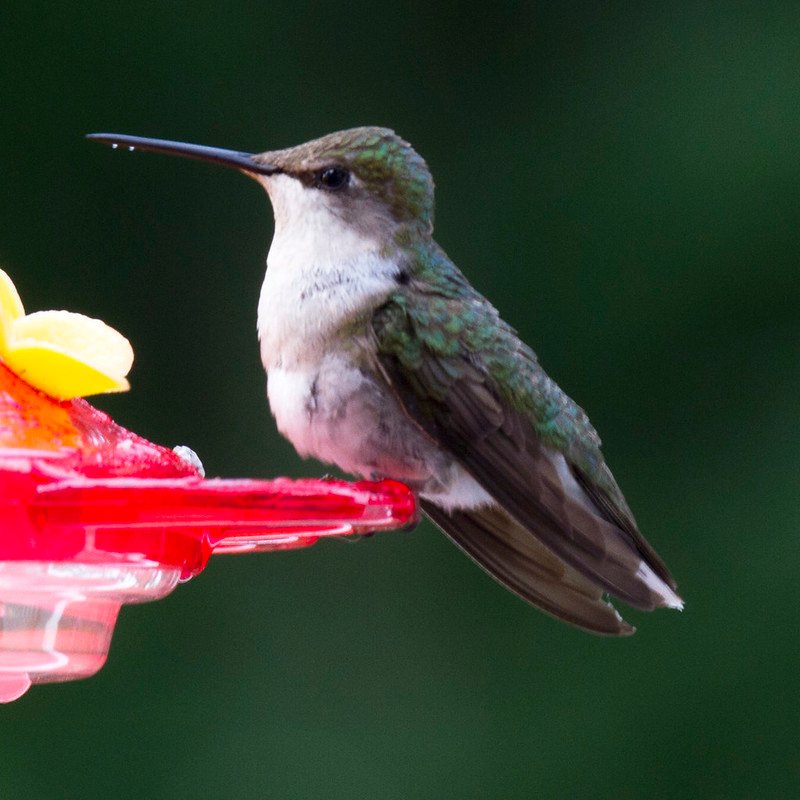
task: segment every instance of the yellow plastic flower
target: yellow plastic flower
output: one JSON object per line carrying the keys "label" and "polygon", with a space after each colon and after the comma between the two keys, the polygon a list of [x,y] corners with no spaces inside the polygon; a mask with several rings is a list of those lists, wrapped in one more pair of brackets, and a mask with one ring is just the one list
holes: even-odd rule
{"label": "yellow plastic flower", "polygon": [[102,321],[67,311],[43,311],[25,315],[23,306],[13,282],[4,271],[0,269],[0,359],[13,371],[31,385],[52,396],[62,400],[99,393],[125,391],[130,388],[126,376],[133,364],[133,351],[127,339]]}

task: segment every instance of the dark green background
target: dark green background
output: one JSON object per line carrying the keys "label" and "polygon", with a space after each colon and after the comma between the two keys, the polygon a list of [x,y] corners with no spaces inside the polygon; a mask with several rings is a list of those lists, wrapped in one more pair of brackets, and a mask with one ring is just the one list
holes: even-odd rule
{"label": "dark green background", "polygon": [[137,353],[130,394],[97,400],[122,423],[158,442],[193,445],[213,475],[320,475],[322,466],[301,462],[277,435],[268,412],[255,335],[255,307],[273,222],[266,198],[255,184],[227,171],[153,155],[115,153],[81,139],[87,131],[110,130],[252,150],[285,147],[346,126],[376,124],[394,127],[425,155],[438,182],[438,241],[537,350],[546,368],[590,413],[643,530],[671,565],[688,604],[685,613],[629,614],[640,630],[632,640],[605,640],[557,624],[505,593],[425,522],[414,534],[386,534],[356,545],[332,542],[296,553],[215,559],[206,572],[162,602],[123,610],[107,666],[91,681],[40,687],[0,712],[0,798],[21,798],[792,798],[800,796],[799,445],[800,6],[793,3],[501,3],[493,11],[451,3],[139,2],[1,4],[0,21],[0,263],[12,274],[29,310],[64,307],[104,318],[130,336]]}

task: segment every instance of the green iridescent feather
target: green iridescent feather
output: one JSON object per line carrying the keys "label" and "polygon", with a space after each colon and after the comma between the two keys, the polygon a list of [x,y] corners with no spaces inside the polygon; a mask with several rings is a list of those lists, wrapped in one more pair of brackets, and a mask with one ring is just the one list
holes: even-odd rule
{"label": "green iridescent feather", "polygon": [[427,240],[405,249],[407,259],[404,265],[412,277],[409,287],[400,287],[374,317],[373,327],[377,335],[379,355],[397,364],[414,396],[416,409],[431,420],[440,414],[455,386],[468,376],[475,386],[475,374],[485,376],[486,403],[497,402],[519,412],[541,442],[563,453],[578,475],[614,519],[626,529],[636,531],[636,526],[631,513],[601,453],[600,440],[584,411],[551,380],[539,363],[535,354],[499,316],[497,310],[475,290],[435,242]]}
{"label": "green iridescent feather", "polygon": [[336,163],[351,171],[369,190],[372,195],[381,199],[397,219],[419,226],[428,231],[432,230],[434,206],[432,178],[425,162],[410,145],[388,129],[376,127],[361,127],[334,133],[295,147],[259,155],[260,160],[288,168],[293,172]]}

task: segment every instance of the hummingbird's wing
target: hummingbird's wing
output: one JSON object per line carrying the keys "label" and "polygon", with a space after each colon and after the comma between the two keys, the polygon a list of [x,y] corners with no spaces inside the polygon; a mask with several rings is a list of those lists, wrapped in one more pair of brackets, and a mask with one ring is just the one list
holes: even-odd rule
{"label": "hummingbird's wing", "polygon": [[[445,260],[407,290],[397,291],[372,319],[379,368],[410,417],[432,438],[450,452],[520,527],[600,591],[606,591],[636,607],[680,606],[674,582],[663,563],[639,532],[633,518],[601,455],[599,438],[583,412],[545,375],[535,356],[499,318],[494,308],[472,288],[441,252],[433,252],[433,257]],[[457,525],[465,510],[449,516],[441,510],[434,519],[494,576],[507,585],[519,584],[525,573],[509,566],[521,549],[513,535],[501,538],[515,553],[513,558],[497,558],[499,548],[491,544],[480,547],[475,528],[498,530],[470,513],[472,529],[465,534]]]}

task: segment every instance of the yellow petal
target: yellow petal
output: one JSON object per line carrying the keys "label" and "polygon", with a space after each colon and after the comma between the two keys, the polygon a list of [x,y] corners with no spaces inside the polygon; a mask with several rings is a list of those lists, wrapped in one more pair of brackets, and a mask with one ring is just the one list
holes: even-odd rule
{"label": "yellow petal", "polygon": [[42,311],[33,313],[15,321],[12,327],[13,342],[10,349],[16,352],[23,344],[29,347],[36,342],[48,344],[57,351],[70,356],[76,361],[93,368],[98,372],[119,379],[128,374],[133,362],[133,351],[129,342],[124,336],[100,320],[90,318],[83,315],[66,311]]}
{"label": "yellow petal", "polygon": [[18,319],[24,316],[24,309],[18,293],[11,279],[6,272],[0,269],[0,352],[5,352],[11,340],[11,326]]}
{"label": "yellow petal", "polygon": [[74,397],[108,392],[125,391],[130,387],[127,381],[121,374],[109,374],[64,351],[56,345],[28,340],[16,342],[10,351],[5,354],[4,359],[10,369],[31,385],[58,399],[70,399]]}

